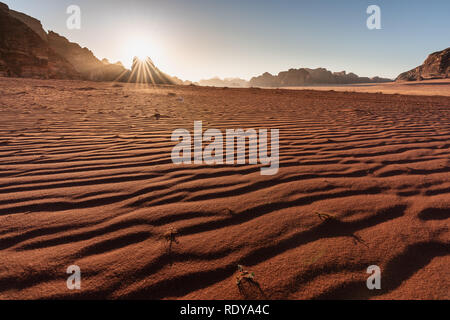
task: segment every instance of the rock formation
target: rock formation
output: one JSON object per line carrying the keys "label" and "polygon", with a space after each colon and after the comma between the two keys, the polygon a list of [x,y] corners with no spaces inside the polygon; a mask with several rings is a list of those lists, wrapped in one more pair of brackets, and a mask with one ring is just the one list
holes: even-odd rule
{"label": "rock formation", "polygon": [[389,82],[393,80],[376,77],[372,78],[364,77],[359,77],[353,73],[347,73],[344,71],[335,73],[323,68],[312,69],[304,68],[298,69],[291,69],[287,71],[281,72],[276,76],[267,72],[257,77],[252,78],[249,83],[250,86],[265,87],[277,87],[298,86],[322,84],[343,84],[368,83]]}
{"label": "rock formation", "polygon": [[[79,79],[97,81],[110,81],[133,82],[145,81],[135,76],[133,72],[127,69],[119,62],[111,64],[107,59],[99,60],[88,48],[84,48],[52,31],[48,33],[44,30],[40,21],[25,14],[11,10],[6,4],[0,2],[0,76],[65,79]],[[149,78],[157,79],[152,83],[174,84],[173,79],[159,71],[151,61],[148,65],[150,69]]]}
{"label": "rock formation", "polygon": [[261,75],[256,77],[254,77],[249,81],[249,85],[255,87],[276,87],[280,85],[280,83],[278,80],[277,76],[275,76],[267,72],[266,72]]}
{"label": "rock formation", "polygon": [[133,59],[133,63],[131,73],[129,77],[129,81],[135,83],[160,84],[173,84],[174,80],[169,76],[160,71],[154,64],[152,60],[148,56],[145,60],[141,60],[136,57]]}
{"label": "rock formation", "polygon": [[19,20],[24,23],[43,39],[45,41],[47,41],[47,35],[45,31],[42,26],[41,22],[38,20],[23,13],[12,10],[9,10],[9,14],[13,17]]}
{"label": "rock formation", "polygon": [[238,78],[229,78],[221,79],[217,77],[209,79],[203,80],[201,80],[197,83],[202,86],[223,87],[231,87],[233,88],[248,87],[248,81]]}
{"label": "rock formation", "polygon": [[47,42],[43,37],[42,32],[37,32],[33,29],[44,31],[39,21],[25,15],[12,11],[4,4],[0,2],[0,76],[47,78],[80,79],[80,76],[70,63],[58,55],[49,47]]}
{"label": "rock formation", "polygon": [[306,68],[301,68],[299,69],[291,69],[278,73],[278,75],[273,75],[267,72],[266,72],[259,76],[253,78],[249,81],[237,78],[228,78],[222,79],[218,78],[214,78],[206,80],[200,80],[197,84],[204,86],[229,87],[285,87],[324,84],[341,84],[368,83],[389,82],[393,80],[376,77],[372,78],[364,77],[358,77],[355,73],[335,72],[334,73],[323,68],[312,69]]}
{"label": "rock formation", "polygon": [[106,63],[97,59],[93,53],[87,48],[83,48],[76,43],[69,42],[66,38],[50,30],[47,37],[49,47],[60,56],[67,60],[81,75],[83,79],[95,81],[127,81],[130,74],[129,70],[125,69],[122,65]]}
{"label": "rock formation", "polygon": [[437,52],[430,54],[423,64],[409,71],[403,73],[398,76],[396,80],[399,81],[413,81],[420,80],[437,79],[450,78],[450,48]]}

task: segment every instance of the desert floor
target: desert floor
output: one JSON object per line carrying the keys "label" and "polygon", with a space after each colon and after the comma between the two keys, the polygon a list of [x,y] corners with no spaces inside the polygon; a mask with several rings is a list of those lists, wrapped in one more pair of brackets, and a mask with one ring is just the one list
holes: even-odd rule
{"label": "desert floor", "polygon": [[[450,299],[450,232],[450,99],[446,97],[310,91],[184,87],[152,87],[121,84],[0,78],[0,298],[53,298],[232,299]],[[203,120],[203,128],[280,128],[280,171],[274,176],[260,176],[260,165],[173,165],[170,156],[174,143],[170,139],[173,129],[185,128],[192,132],[194,120]],[[381,290],[367,290],[367,267],[377,264],[381,269]],[[68,290],[66,268],[77,264],[81,269],[81,290]],[[237,287],[237,264],[256,274],[253,282],[245,280]],[[155,108],[163,115],[158,121],[154,118]],[[166,238],[176,228],[172,243]]]}
{"label": "desert floor", "polygon": [[450,79],[437,79],[435,80],[407,82],[395,82],[375,84],[376,83],[347,85],[322,85],[298,87],[292,87],[288,89],[301,90],[310,89],[325,91],[329,91],[331,90],[338,91],[372,93],[397,94],[415,95],[444,96],[450,96]]}

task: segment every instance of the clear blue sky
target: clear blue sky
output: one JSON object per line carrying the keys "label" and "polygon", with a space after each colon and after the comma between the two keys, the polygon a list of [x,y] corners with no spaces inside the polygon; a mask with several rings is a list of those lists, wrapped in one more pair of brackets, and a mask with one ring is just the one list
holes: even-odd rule
{"label": "clear blue sky", "polygon": [[[133,51],[142,51],[143,46],[161,70],[184,79],[196,80],[215,76],[249,78],[267,71],[275,74],[288,68],[311,67],[325,67],[333,71],[350,71],[362,76],[376,76],[393,77],[422,63],[428,54],[450,46],[450,0],[308,0],[272,0],[149,0],[145,1],[93,0],[0,0],[7,3],[12,9],[26,13],[41,20],[45,29],[55,31],[92,50],[98,58],[107,58],[112,61],[120,60],[126,65],[130,65]],[[368,30],[366,26],[366,8],[373,3],[381,7],[382,30]],[[72,4],[79,5],[82,13],[81,30],[68,30],[66,26],[66,8]]]}

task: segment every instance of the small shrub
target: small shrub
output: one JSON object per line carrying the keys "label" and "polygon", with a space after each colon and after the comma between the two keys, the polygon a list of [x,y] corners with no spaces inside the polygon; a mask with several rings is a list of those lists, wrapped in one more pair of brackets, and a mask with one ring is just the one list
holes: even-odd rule
{"label": "small shrub", "polygon": [[315,212],[315,213],[319,218],[320,220],[325,221],[333,220],[337,220],[338,219],[334,216],[330,214],[326,213],[319,212]]}
{"label": "small shrub", "polygon": [[248,279],[252,281],[254,281],[254,276],[255,278],[254,272],[245,271],[242,265],[238,265],[238,269],[239,273],[236,277],[236,283],[238,286],[240,285],[242,280],[244,279]]}
{"label": "small shrub", "polygon": [[178,244],[179,242],[177,238],[178,234],[178,233],[177,229],[176,229],[172,227],[172,228],[165,232],[163,236],[165,240],[168,244],[168,253],[170,256],[172,249],[173,243]]}

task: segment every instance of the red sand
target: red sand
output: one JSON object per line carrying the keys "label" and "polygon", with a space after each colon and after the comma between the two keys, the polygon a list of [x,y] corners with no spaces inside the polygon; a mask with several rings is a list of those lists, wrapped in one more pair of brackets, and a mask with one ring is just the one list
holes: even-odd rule
{"label": "red sand", "polygon": [[[446,97],[413,96],[334,92],[186,87],[164,87],[148,88],[104,83],[0,79],[0,299],[78,298],[209,299],[449,299],[450,125],[450,99]],[[203,128],[280,128],[280,170],[276,176],[260,176],[259,165],[223,166],[192,165],[174,166],[171,161],[171,132],[178,127],[192,130],[194,120],[203,120]],[[67,267],[74,264],[81,267],[83,289],[71,291],[66,288]],[[366,286],[367,266],[380,265],[382,290],[369,291]],[[257,285],[244,281],[239,291],[236,281],[238,263],[254,273]],[[164,236],[173,227],[179,231],[170,253]],[[333,215],[334,219],[322,221],[317,212]],[[158,122],[153,116],[156,108],[163,116]]]}
{"label": "red sand", "polygon": [[332,85],[321,85],[297,87],[289,87],[284,89],[303,90],[311,90],[311,89],[324,91],[328,91],[332,90],[337,91],[358,92],[373,93],[396,94],[438,96],[450,96],[450,79],[435,79],[433,80],[416,81],[406,82],[373,83],[364,84]]}

